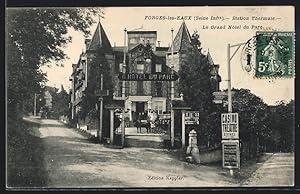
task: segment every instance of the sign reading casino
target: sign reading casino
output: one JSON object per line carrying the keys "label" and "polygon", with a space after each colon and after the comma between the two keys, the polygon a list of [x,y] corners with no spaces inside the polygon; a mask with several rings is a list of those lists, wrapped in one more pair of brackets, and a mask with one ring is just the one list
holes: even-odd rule
{"label": "sign reading casino", "polygon": [[221,121],[222,135],[222,139],[239,139],[239,126],[238,117],[238,113],[223,113],[221,116]]}

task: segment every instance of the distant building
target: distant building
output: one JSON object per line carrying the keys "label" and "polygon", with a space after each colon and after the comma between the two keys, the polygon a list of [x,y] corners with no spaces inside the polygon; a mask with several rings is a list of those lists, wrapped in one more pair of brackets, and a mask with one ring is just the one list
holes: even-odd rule
{"label": "distant building", "polygon": [[[126,97],[125,102],[125,107],[129,112],[130,120],[134,120],[139,113],[146,112],[150,110],[155,110],[160,114],[170,110],[170,81],[125,81],[125,90],[122,95],[122,82],[118,77],[119,73],[122,73],[123,69],[124,53],[125,57],[126,66],[124,66],[126,73],[134,73],[138,74],[145,73],[151,74],[156,73],[172,73],[172,67],[175,72],[178,72],[186,55],[186,52],[191,43],[191,36],[184,21],[175,36],[173,44],[173,59],[172,58],[172,51],[171,47],[161,47],[157,42],[157,31],[135,30],[126,32],[127,39],[127,43],[126,47],[115,46],[111,46],[110,42],[100,21],[92,38],[85,40],[86,49],[79,57],[78,63],[73,64],[73,72],[70,78],[72,82],[71,102],[72,108],[72,118],[75,118],[81,107],[81,103],[84,92],[91,81],[91,67],[96,59],[103,63],[109,64],[110,72],[113,78],[113,99],[117,100]],[[214,90],[218,92],[220,79],[219,72],[219,65],[213,63],[212,57],[207,53],[208,62],[214,67],[211,73],[212,82],[214,83]],[[176,98],[180,97],[180,92],[177,88],[178,79],[175,83],[174,95]]]}

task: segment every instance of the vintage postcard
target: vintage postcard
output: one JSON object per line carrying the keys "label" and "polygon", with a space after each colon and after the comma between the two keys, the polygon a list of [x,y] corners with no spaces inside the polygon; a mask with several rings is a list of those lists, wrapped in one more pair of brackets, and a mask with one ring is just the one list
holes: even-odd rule
{"label": "vintage postcard", "polygon": [[6,142],[6,188],[10,190],[35,189],[94,189],[207,188],[227,187],[231,188],[254,187],[294,187],[295,181],[295,116],[294,87],[295,69],[295,6],[234,6],[88,7],[6,7],[7,133]]}

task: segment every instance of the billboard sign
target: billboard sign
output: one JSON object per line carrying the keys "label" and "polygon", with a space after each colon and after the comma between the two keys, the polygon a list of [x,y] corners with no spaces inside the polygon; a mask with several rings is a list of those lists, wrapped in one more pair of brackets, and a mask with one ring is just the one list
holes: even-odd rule
{"label": "billboard sign", "polygon": [[160,114],[159,117],[159,124],[162,125],[170,124],[171,119],[171,115],[169,114]]}
{"label": "billboard sign", "polygon": [[239,139],[239,126],[238,113],[225,113],[221,114],[221,121],[222,135],[222,139]]}
{"label": "billboard sign", "polygon": [[222,148],[223,164],[223,168],[227,168],[231,169],[236,168],[240,168],[240,153],[239,144],[239,140],[223,140],[222,143]]}
{"label": "billboard sign", "polygon": [[185,114],[185,124],[188,125],[194,125],[199,124],[199,111],[186,111]]}

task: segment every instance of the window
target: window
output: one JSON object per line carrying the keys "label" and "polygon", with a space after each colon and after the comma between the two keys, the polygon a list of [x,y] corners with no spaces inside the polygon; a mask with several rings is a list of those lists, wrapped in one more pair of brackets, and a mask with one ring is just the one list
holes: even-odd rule
{"label": "window", "polygon": [[122,92],[122,87],[123,89],[122,84],[122,83],[123,82],[119,81],[118,86],[118,96],[121,96]]}
{"label": "window", "polygon": [[143,95],[143,81],[137,81],[137,95]]}
{"label": "window", "polygon": [[163,112],[163,102],[161,101],[157,101],[155,102],[154,103],[154,110],[156,110],[158,114],[162,114]]}
{"label": "window", "polygon": [[162,72],[162,64],[156,64],[155,68],[155,72]]}
{"label": "window", "polygon": [[139,73],[143,73],[144,71],[144,64],[137,64],[137,71],[135,72]]}
{"label": "window", "polygon": [[119,66],[119,72],[123,72],[123,63],[120,63]]}
{"label": "window", "polygon": [[156,90],[155,94],[156,96],[160,96],[161,98],[162,94],[162,83],[160,82],[156,82],[155,85],[155,92]]}
{"label": "window", "polygon": [[137,39],[135,38],[130,38],[129,40],[130,44],[137,44]]}

